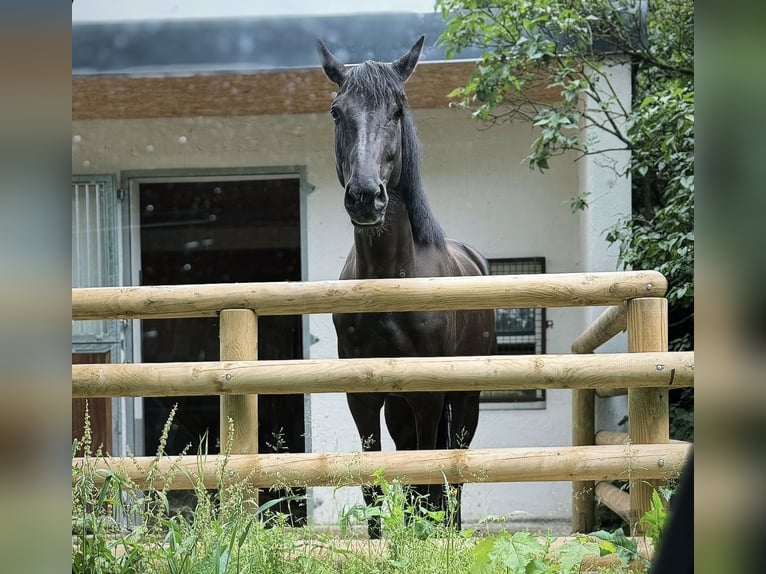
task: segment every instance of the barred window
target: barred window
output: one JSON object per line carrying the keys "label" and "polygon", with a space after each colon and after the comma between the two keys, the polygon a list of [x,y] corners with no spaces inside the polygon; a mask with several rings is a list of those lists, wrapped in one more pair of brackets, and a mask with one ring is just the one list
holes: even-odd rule
{"label": "barred window", "polygon": [[[542,354],[546,353],[545,335],[546,321],[544,308],[506,308],[496,310],[497,355],[523,355]],[[545,407],[545,391],[541,389],[530,389],[531,390],[482,391],[480,400],[484,403],[522,403],[524,408]],[[545,259],[541,257],[531,257],[529,258],[515,258],[489,259],[491,275],[545,274]]]}
{"label": "barred window", "polygon": [[[72,287],[92,287],[113,286],[118,284],[118,266],[116,212],[116,191],[112,176],[74,176],[72,182]],[[115,321],[72,321],[72,344],[87,345],[109,343],[116,343],[118,336]]]}

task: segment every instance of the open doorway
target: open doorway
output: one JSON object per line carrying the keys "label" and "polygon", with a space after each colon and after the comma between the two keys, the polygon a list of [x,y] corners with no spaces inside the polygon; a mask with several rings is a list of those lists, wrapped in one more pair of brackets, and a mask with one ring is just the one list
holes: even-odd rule
{"label": "open doorway", "polygon": [[[300,281],[302,277],[301,230],[301,179],[296,176],[272,176],[255,178],[153,179],[137,180],[138,200],[136,207],[140,224],[140,285],[161,285],[278,281]],[[218,453],[221,447],[219,397],[193,397],[144,398],[143,403],[145,452],[152,455],[158,446],[163,427],[174,404],[178,406],[166,449],[171,456],[191,444],[190,454],[195,454],[202,441],[210,454]],[[140,334],[141,362],[219,361],[218,317],[217,318],[143,320]],[[305,452],[304,394],[259,396],[259,452]],[[300,316],[258,318],[259,359],[303,359],[303,322]],[[289,509],[295,519],[305,518],[305,506]],[[271,497],[269,493],[261,493],[261,502]]]}

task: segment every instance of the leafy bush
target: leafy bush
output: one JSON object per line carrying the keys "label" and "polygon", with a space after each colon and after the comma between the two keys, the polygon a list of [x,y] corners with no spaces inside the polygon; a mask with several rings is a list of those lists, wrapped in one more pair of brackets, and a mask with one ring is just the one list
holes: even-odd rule
{"label": "leafy bush", "polygon": [[[274,511],[281,498],[257,506],[247,477],[233,483],[224,480],[231,444],[227,445],[217,468],[218,490],[212,493],[204,487],[202,464],[206,453],[199,451],[199,471],[191,477],[197,497],[196,507],[190,516],[170,512],[167,493],[181,471],[179,464],[164,473],[159,469],[175,409],[164,427],[160,448],[146,472],[148,482],[143,490],[130,480],[116,459],[102,456],[102,452],[73,459],[72,518],[72,574],[127,573],[192,574],[271,573],[298,574],[393,574],[398,573],[439,574],[580,573],[583,558],[610,555],[619,556],[618,564],[603,571],[615,574],[632,571],[627,563],[636,557],[635,541],[617,533],[600,532],[577,537],[557,546],[553,537],[539,537],[526,532],[504,532],[479,538],[474,530],[457,531],[443,523],[444,513],[428,511],[411,496],[408,486],[397,480],[385,481],[382,470],[376,473],[373,483],[383,491],[379,507],[357,505],[344,509],[340,518],[341,536],[316,533],[311,527],[292,527],[287,516]],[[357,539],[353,526],[362,525],[373,515],[381,517],[384,528],[383,545]],[[73,444],[73,454],[81,446],[86,454],[91,452],[90,421],[86,407],[85,435]],[[235,436],[230,422],[229,437]]]}
{"label": "leafy bush", "polygon": [[[485,0],[437,0],[436,4],[447,22],[440,40],[450,58],[469,46],[484,50],[477,67],[466,84],[451,92],[455,105],[470,109],[478,120],[494,124],[520,120],[537,128],[537,135],[527,160],[530,168],[545,172],[553,158],[569,151],[581,157],[629,150],[632,159],[627,167],[614,166],[618,176],[631,176],[633,195],[633,215],[615,224],[607,233],[607,240],[618,245],[622,265],[626,268],[659,270],[668,280],[670,351],[694,349],[694,6],[692,0],[523,0],[508,2]],[[693,391],[671,392],[673,438],[693,440]],[[609,76],[612,64],[629,61],[632,74],[632,102],[622,102]],[[573,211],[589,207],[586,193],[570,200]],[[551,91],[561,97],[550,99]]]}

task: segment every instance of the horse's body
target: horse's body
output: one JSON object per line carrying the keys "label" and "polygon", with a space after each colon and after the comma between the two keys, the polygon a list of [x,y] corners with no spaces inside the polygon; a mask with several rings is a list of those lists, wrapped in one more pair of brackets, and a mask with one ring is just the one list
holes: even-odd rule
{"label": "horse's body", "polygon": [[[354,226],[354,243],[339,278],[348,279],[460,276],[489,274],[487,260],[470,246],[445,238],[428,205],[421,186],[419,145],[402,85],[415,68],[423,42],[422,36],[409,52],[393,63],[366,62],[348,70],[320,43],[324,72],[340,87],[331,109],[336,123],[335,141],[336,167],[340,183],[345,189],[345,205]],[[494,313],[490,310],[471,311],[335,314],[333,318],[338,338],[338,350],[340,358],[424,356],[490,355],[495,353]],[[478,423],[479,392],[414,392],[410,393],[348,393],[348,403],[365,450],[380,450],[380,411],[383,407],[387,426],[398,450],[469,447]],[[444,506],[441,485],[415,487],[420,494],[429,494],[432,506]],[[380,522],[372,521],[369,528],[370,537],[380,537]],[[367,488],[364,493],[367,504],[375,503],[375,490]],[[459,512],[452,517],[459,527]]]}

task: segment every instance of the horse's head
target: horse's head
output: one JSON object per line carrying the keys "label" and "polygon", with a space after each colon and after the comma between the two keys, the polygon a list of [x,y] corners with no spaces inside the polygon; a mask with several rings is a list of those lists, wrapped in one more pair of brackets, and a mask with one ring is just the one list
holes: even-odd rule
{"label": "horse's head", "polygon": [[337,176],[345,190],[344,204],[353,224],[358,227],[376,227],[384,222],[389,197],[388,190],[396,188],[402,172],[402,148],[403,118],[407,110],[407,100],[403,85],[412,73],[419,58],[424,40],[422,35],[408,52],[392,63],[366,62],[348,69],[319,41],[319,49],[323,68],[328,78],[340,87],[330,109],[335,123],[335,147]]}

